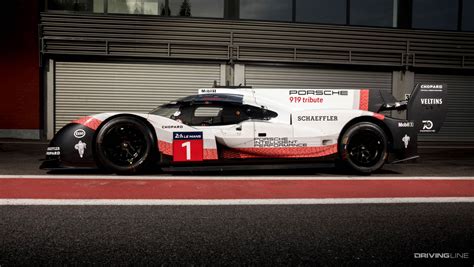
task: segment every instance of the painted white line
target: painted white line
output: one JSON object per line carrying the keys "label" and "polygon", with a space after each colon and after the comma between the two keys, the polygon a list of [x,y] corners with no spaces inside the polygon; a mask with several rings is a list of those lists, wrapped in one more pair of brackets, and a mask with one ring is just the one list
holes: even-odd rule
{"label": "painted white line", "polygon": [[297,205],[332,204],[378,204],[401,203],[474,203],[474,197],[422,197],[418,198],[342,198],[320,199],[220,199],[216,200],[200,199],[193,200],[187,199],[178,199],[174,200],[162,199],[145,200],[133,199],[0,199],[0,206],[19,205],[98,205],[161,205]]}
{"label": "painted white line", "polygon": [[369,176],[371,177],[363,176],[310,176],[306,175],[298,176],[299,175],[291,176],[265,175],[265,176],[191,176],[175,176],[171,175],[149,176],[128,176],[106,175],[0,175],[0,179],[18,178],[23,179],[91,179],[95,180],[100,179],[123,180],[474,180],[474,177],[470,176],[449,177],[433,176],[419,177],[421,176],[409,177],[383,176]]}

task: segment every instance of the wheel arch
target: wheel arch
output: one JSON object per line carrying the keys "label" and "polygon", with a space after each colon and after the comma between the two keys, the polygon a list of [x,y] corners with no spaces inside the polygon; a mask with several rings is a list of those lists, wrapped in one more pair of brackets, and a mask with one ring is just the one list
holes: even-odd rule
{"label": "wheel arch", "polygon": [[[156,132],[154,127],[153,126],[146,118],[133,114],[121,113],[123,114],[117,114],[109,117],[103,121],[102,122],[96,130],[92,141],[93,147],[93,151],[95,151],[96,147],[96,142],[98,134],[105,124],[111,120],[121,117],[131,117],[136,119],[142,122],[151,131],[153,138],[156,153],[159,153],[158,146],[158,140]],[[96,156],[94,152],[94,160],[98,161],[97,160],[97,154]]]}
{"label": "wheel arch", "polygon": [[[342,129],[339,134],[338,140],[338,144],[340,144],[342,140],[341,140],[345,132],[353,125],[360,122],[368,122],[373,123],[380,127],[384,132],[387,136],[388,144],[387,143],[389,150],[392,146],[393,140],[393,136],[389,128],[382,120],[372,116],[361,116],[353,119],[346,123]],[[339,145],[338,147],[338,153],[339,151]]]}

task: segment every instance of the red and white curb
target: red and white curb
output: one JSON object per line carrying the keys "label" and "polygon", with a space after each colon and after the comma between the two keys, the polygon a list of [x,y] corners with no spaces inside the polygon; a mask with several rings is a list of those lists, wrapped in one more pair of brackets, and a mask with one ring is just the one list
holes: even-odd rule
{"label": "red and white curb", "polygon": [[326,177],[295,176],[265,177],[251,177],[175,176],[141,176],[137,177],[119,176],[11,176],[0,176],[0,205],[276,205],[317,204],[352,204],[375,203],[429,203],[452,202],[474,202],[474,177]]}

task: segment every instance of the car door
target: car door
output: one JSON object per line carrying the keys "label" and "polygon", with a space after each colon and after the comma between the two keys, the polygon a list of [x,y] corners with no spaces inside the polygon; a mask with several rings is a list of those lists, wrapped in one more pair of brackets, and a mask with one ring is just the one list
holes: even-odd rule
{"label": "car door", "polygon": [[247,120],[234,125],[220,126],[220,132],[216,134],[216,138],[219,143],[226,146],[230,148],[250,148],[254,147],[255,124],[252,120]]}
{"label": "car door", "polygon": [[273,122],[265,120],[259,120],[254,122],[255,126],[255,139],[258,141],[266,141],[268,147],[277,147],[282,144],[283,139],[289,139],[293,138],[293,129],[292,125],[280,123]]}

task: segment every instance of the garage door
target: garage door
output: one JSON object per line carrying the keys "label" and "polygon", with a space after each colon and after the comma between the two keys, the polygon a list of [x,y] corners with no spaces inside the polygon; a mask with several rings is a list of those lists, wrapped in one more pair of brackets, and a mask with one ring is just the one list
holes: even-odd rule
{"label": "garage door", "polygon": [[438,134],[428,135],[423,135],[419,137],[419,141],[430,141],[454,143],[474,143],[474,76],[447,75],[429,74],[415,74],[415,82],[423,82],[448,83],[448,111],[447,118],[442,128]]}
{"label": "garage door", "polygon": [[245,74],[246,84],[258,88],[363,88],[387,90],[391,91],[392,85],[392,72],[386,72],[347,71],[309,68],[283,67],[245,65]]}
{"label": "garage door", "polygon": [[109,63],[65,62],[57,62],[55,76],[55,127],[56,131],[69,122],[81,116],[98,113],[119,111],[134,112],[148,112],[157,106],[184,96],[197,93],[197,89],[201,87],[211,87],[214,81],[220,81],[220,64],[143,64]]}

